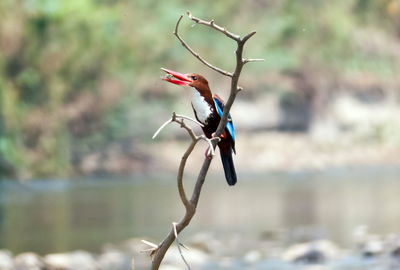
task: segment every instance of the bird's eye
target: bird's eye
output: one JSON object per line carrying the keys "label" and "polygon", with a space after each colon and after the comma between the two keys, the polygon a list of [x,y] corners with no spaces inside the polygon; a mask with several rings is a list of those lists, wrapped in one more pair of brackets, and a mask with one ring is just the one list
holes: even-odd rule
{"label": "bird's eye", "polygon": [[197,76],[193,76],[191,77],[193,80],[197,80]]}

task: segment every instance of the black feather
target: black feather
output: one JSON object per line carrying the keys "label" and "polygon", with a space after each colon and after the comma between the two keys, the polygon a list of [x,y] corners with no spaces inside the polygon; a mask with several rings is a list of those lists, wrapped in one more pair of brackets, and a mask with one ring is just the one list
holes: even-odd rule
{"label": "black feather", "polygon": [[237,178],[233,161],[232,156],[232,152],[230,151],[227,153],[223,153],[221,150],[220,152],[221,160],[223,165],[225,176],[226,179],[228,184],[231,186],[235,185],[237,181]]}

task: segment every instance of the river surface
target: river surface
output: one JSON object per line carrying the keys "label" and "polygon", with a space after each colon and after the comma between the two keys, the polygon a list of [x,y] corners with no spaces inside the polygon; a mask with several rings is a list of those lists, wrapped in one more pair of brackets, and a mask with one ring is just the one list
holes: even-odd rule
{"label": "river surface", "polygon": [[[228,187],[220,177],[210,176],[206,181],[201,197],[197,213],[185,234],[189,235],[202,231],[216,232],[221,234],[239,232],[254,235],[285,232],[285,241],[294,242],[324,238],[331,240],[343,247],[351,246],[352,232],[359,225],[367,225],[373,233],[381,234],[398,233],[400,229],[400,168],[386,167],[372,168],[333,169],[318,171],[265,173],[243,176],[235,187]],[[0,181],[0,249],[6,248],[15,253],[30,251],[42,254],[82,249],[97,252],[105,243],[116,243],[134,237],[159,240],[171,229],[171,222],[179,220],[183,212],[173,176],[142,176],[126,178],[110,178],[63,180],[40,180],[23,183],[15,181]],[[188,189],[194,177],[187,177]]]}

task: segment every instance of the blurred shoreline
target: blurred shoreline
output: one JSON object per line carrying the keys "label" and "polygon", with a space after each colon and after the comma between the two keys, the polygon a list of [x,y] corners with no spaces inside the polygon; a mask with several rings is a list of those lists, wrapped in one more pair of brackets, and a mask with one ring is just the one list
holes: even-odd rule
{"label": "blurred shoreline", "polygon": [[[351,248],[344,249],[328,239],[317,239],[310,241],[288,243],[284,241],[287,233],[283,232],[278,233],[268,232],[257,235],[246,235],[240,232],[224,234],[209,232],[203,232],[179,239],[189,248],[183,250],[183,255],[191,267],[206,270],[210,269],[215,270],[228,269],[232,270],[251,269],[257,270],[270,269],[282,270],[311,269],[338,270],[344,269],[361,270],[396,270],[400,265],[400,245],[399,236],[393,235],[379,235],[369,234],[367,226],[361,226],[354,229],[353,244]],[[26,252],[19,254],[14,254],[4,249],[0,250],[0,266],[2,270],[112,270],[142,270],[149,269],[151,259],[148,253],[143,251],[149,248],[138,238],[131,238],[117,244],[104,244],[100,253],[93,253],[82,250],[78,250],[62,253],[52,253],[41,256],[31,252]],[[173,244],[168,252],[160,269],[182,270],[187,269],[175,244]]]}
{"label": "blurred shoreline", "polygon": [[[390,146],[386,146],[379,143],[353,143],[344,139],[333,142],[319,142],[311,139],[309,135],[300,133],[296,134],[284,134],[277,132],[265,132],[267,133],[245,134],[238,133],[237,138],[237,155],[233,157],[238,171],[242,170],[255,173],[259,172],[276,171],[298,171],[317,170],[342,167],[343,168],[379,166],[400,166],[400,160],[399,158],[400,148]],[[147,146],[151,153],[155,153],[153,156],[155,168],[160,170],[175,171],[179,163],[179,159],[184,152],[189,142],[181,140],[182,141],[156,142]],[[197,151],[190,157],[186,170],[192,174],[196,174],[204,157],[202,153],[207,148],[205,144],[198,147]],[[219,164],[218,152],[213,163]]]}

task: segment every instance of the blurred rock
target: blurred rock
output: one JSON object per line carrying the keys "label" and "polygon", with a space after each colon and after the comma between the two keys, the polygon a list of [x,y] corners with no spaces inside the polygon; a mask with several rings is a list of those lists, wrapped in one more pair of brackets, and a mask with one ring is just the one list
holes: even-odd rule
{"label": "blurred rock", "polygon": [[258,250],[252,250],[248,252],[247,252],[244,257],[244,260],[249,263],[254,263],[260,261],[262,257],[262,253]]}
{"label": "blurred rock", "polygon": [[352,240],[356,246],[356,247],[360,247],[365,243],[367,236],[368,232],[368,228],[366,225],[362,224],[355,227],[352,232]]}
{"label": "blurred rock", "polygon": [[366,258],[370,258],[375,257],[381,255],[384,251],[384,245],[383,241],[380,236],[372,234],[369,233],[368,226],[364,225],[360,225],[356,227],[355,227],[353,231],[353,240],[356,246],[357,251],[364,257]]}
{"label": "blurred rock", "polygon": [[390,260],[389,269],[391,270],[395,270],[400,269],[400,246],[399,246],[395,248],[390,252]]}
{"label": "blurred rock", "polygon": [[[142,239],[138,238],[132,238],[123,242],[120,248],[122,249],[122,251],[132,254],[140,253],[142,251],[149,248],[147,245],[142,242]],[[148,240],[147,238],[148,241],[153,242],[153,240]]]}
{"label": "blurred rock", "polygon": [[12,270],[13,268],[13,261],[11,252],[10,252],[6,250],[0,250],[0,270]]}
{"label": "blurred rock", "polygon": [[[132,238],[125,241],[120,245],[119,246],[107,245],[107,247],[105,247],[103,252],[106,252],[115,249],[121,252],[130,259],[134,258],[135,259],[134,263],[136,268],[139,269],[147,269],[149,266],[149,258],[148,253],[144,253],[142,252],[150,247],[148,246],[142,242],[142,239],[138,238]],[[158,243],[151,239],[143,238],[151,242],[156,243]]]}
{"label": "blurred rock", "polygon": [[198,233],[191,237],[187,242],[189,246],[207,253],[214,253],[217,251],[222,248],[222,244],[212,233],[206,232],[202,232],[204,233]]}
{"label": "blurred rock", "polygon": [[97,270],[96,262],[92,255],[88,252],[84,251],[75,251],[70,253],[50,254],[45,256],[44,259],[45,265],[47,269],[52,270]]}
{"label": "blurred rock", "polygon": [[384,246],[383,243],[377,235],[376,238],[372,238],[367,241],[362,248],[362,255],[367,258],[375,257],[380,255],[382,254],[384,250]]}
{"label": "blurred rock", "polygon": [[182,270],[186,269],[184,267],[180,267],[171,265],[163,265],[158,269],[163,270]]}
{"label": "blurred rock", "polygon": [[279,105],[281,111],[278,126],[279,129],[285,131],[301,131],[303,132],[308,130],[311,124],[312,118],[312,99],[307,95],[300,91],[296,92],[292,91],[283,93],[280,98]]}
{"label": "blurred rock", "polygon": [[389,265],[389,269],[391,270],[395,270],[400,269],[400,235],[394,234],[390,235],[386,241],[388,241],[387,242],[385,246],[387,247],[390,262]]}
{"label": "blurred rock", "polygon": [[[235,125],[239,130],[254,131],[266,130],[276,128],[279,122],[280,112],[277,104],[278,102],[276,98],[269,95],[262,95],[254,99],[248,100],[242,99],[238,99],[235,101],[235,105],[232,109],[232,114],[234,118]],[[247,112],[244,114],[240,112]]]}
{"label": "blurred rock", "polygon": [[394,146],[399,145],[400,139],[400,111],[397,104],[387,104],[384,106],[377,104],[366,104],[350,96],[342,95],[333,105],[333,111],[332,113],[338,127],[342,127],[355,141],[362,139],[369,139],[384,142]]}
{"label": "blurred rock", "polygon": [[391,256],[398,259],[399,261],[400,259],[400,246],[395,248],[391,251]]}
{"label": "blurred rock", "polygon": [[109,250],[99,256],[97,260],[98,268],[98,269],[103,270],[114,270],[125,269],[129,269],[131,264],[131,260],[130,256],[125,255],[121,252],[116,250]]}
{"label": "blurred rock", "polygon": [[[191,266],[198,266],[204,264],[209,261],[210,257],[209,255],[202,251],[197,249],[191,248],[190,250],[182,249],[182,253],[186,261],[190,263]],[[184,265],[184,263],[177,247],[175,246],[171,246],[171,247],[168,251],[165,257],[164,262],[169,265],[178,266]]]}
{"label": "blurred rock", "polygon": [[282,258],[287,261],[302,263],[309,264],[320,264],[324,263],[328,260],[332,259],[338,255],[338,249],[335,244],[327,240],[320,240],[306,243],[296,244],[290,247],[283,253]]}
{"label": "blurred rock", "polygon": [[42,260],[38,255],[34,253],[29,252],[27,253],[22,253],[15,257],[14,260],[14,270],[40,270],[44,269],[44,264]]}

